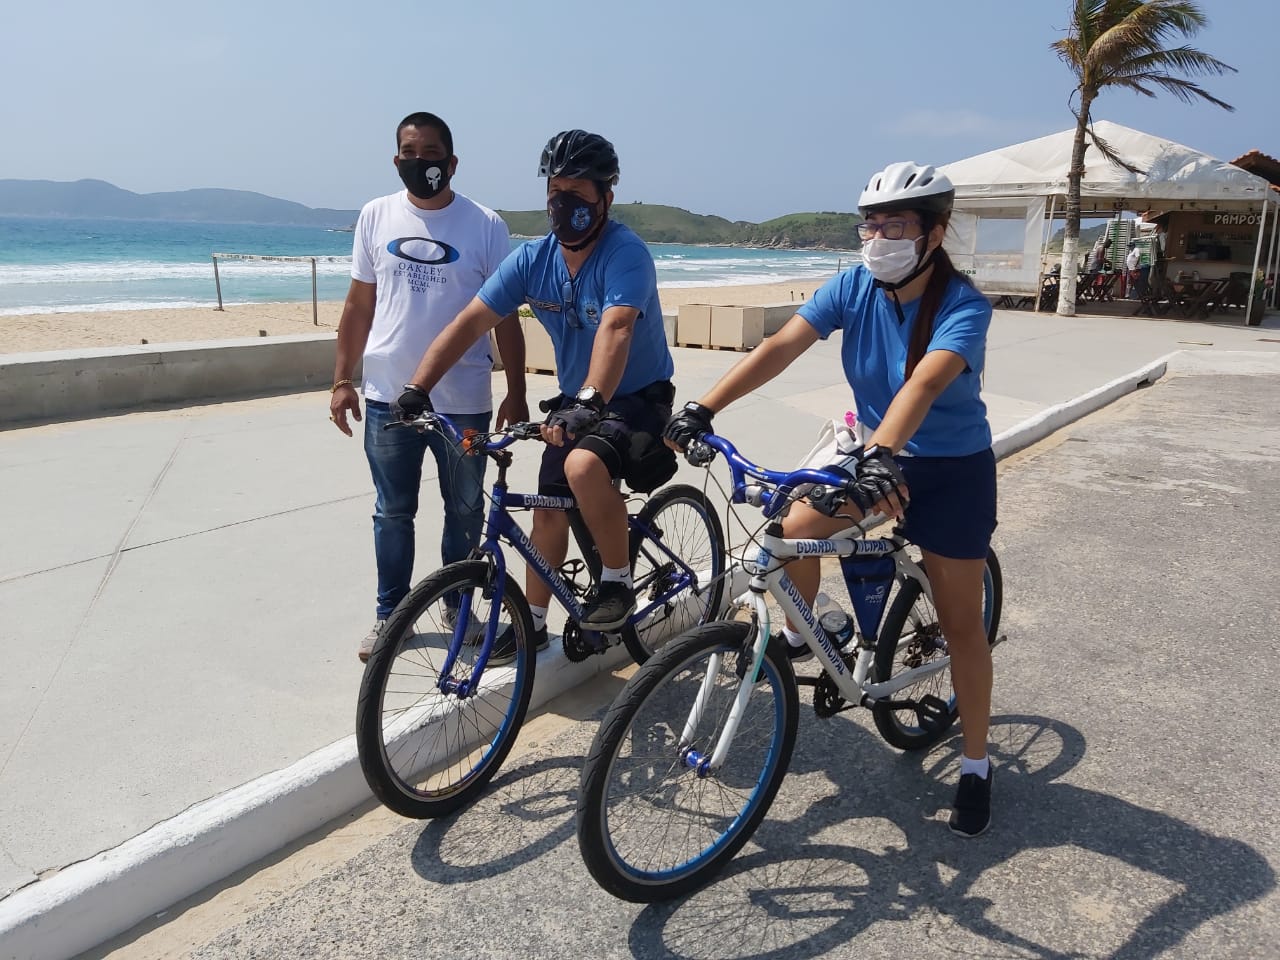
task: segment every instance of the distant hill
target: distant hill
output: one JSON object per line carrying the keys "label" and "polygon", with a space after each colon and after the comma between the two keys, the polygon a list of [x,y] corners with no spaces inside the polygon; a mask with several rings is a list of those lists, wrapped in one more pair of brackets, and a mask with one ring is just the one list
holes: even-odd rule
{"label": "distant hill", "polygon": [[[355,210],[318,209],[253,192],[213,188],[141,194],[125,190],[101,180],[60,181],[0,179],[0,216],[139,219],[311,226],[342,229],[352,227],[359,213]],[[855,228],[862,218],[855,214],[829,212],[792,214],[758,224],[691,212],[677,207],[636,202],[616,205],[610,215],[631,227],[646,241],[658,243],[710,244],[784,248],[857,249],[860,245]],[[548,230],[545,210],[499,212],[514,235],[541,236]]]}
{"label": "distant hill", "polygon": [[310,208],[300,204],[248,191],[212,188],[141,194],[122,189],[104,181],[87,179],[71,182],[32,180],[0,179],[0,215],[46,217],[144,219],[214,222],[230,222],[346,228],[355,222],[359,211]]}
{"label": "distant hill", "polygon": [[[861,245],[855,229],[862,218],[856,214],[827,212],[792,214],[758,224],[745,221],[731,221],[715,216],[695,214],[676,206],[636,203],[614,205],[610,216],[631,227],[645,241],[657,243],[709,244],[789,248],[856,249]],[[513,234],[524,236],[541,236],[549,230],[545,210],[528,211],[498,211]]]}

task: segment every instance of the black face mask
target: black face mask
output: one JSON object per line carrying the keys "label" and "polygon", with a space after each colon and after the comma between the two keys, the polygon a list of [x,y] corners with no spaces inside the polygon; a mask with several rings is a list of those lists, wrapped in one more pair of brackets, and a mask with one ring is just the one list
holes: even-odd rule
{"label": "black face mask", "polygon": [[572,251],[580,250],[590,243],[603,226],[605,219],[603,202],[591,203],[570,192],[557,192],[548,197],[547,208],[552,231],[563,246]]}
{"label": "black face mask", "polygon": [[426,200],[432,199],[448,187],[450,178],[449,171],[449,158],[442,160],[426,160],[419,158],[399,158],[397,168],[400,177],[410,194],[419,199]]}

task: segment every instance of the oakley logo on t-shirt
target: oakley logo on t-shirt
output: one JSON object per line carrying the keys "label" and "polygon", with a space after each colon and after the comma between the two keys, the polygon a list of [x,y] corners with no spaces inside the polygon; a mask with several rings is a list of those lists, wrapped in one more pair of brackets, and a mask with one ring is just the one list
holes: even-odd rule
{"label": "oakley logo on t-shirt", "polygon": [[458,260],[460,256],[459,251],[444,242],[421,237],[402,237],[391,241],[387,246],[388,252],[399,258],[420,264],[437,265],[452,263]]}

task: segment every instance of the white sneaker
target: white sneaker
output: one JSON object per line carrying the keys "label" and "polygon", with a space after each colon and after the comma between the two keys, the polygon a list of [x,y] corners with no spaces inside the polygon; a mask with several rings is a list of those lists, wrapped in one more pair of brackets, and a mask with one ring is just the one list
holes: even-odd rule
{"label": "white sneaker", "polygon": [[386,622],[385,620],[377,620],[374,626],[370,631],[361,641],[358,648],[358,658],[362,663],[367,662],[373,650],[382,628]]}

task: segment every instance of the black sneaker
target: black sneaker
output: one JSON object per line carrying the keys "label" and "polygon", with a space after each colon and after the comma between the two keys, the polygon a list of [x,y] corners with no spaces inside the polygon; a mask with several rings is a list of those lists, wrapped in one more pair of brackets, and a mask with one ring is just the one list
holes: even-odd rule
{"label": "black sneaker", "polygon": [[979,836],[986,831],[990,823],[990,801],[994,767],[990,765],[986,779],[972,773],[962,775],[959,782],[951,816],[949,820],[949,826],[952,832],[960,836],[971,838]]}
{"label": "black sneaker", "polygon": [[611,581],[600,584],[594,597],[587,603],[580,626],[586,629],[601,631],[617,630],[626,625],[629,618],[636,608],[636,602],[633,589],[626,584],[619,581]]}
{"label": "black sneaker", "polygon": [[[516,647],[514,631],[512,625],[507,625],[496,637],[488,662],[489,666],[500,666],[512,663],[516,658]],[[548,648],[549,642],[547,629],[545,625],[539,630],[534,630],[530,638],[533,642],[535,654]]]}
{"label": "black sneaker", "polygon": [[813,659],[814,655],[812,650],[806,642],[798,646],[791,644],[784,635],[781,640],[781,644],[785,650],[787,657],[793,665]]}

